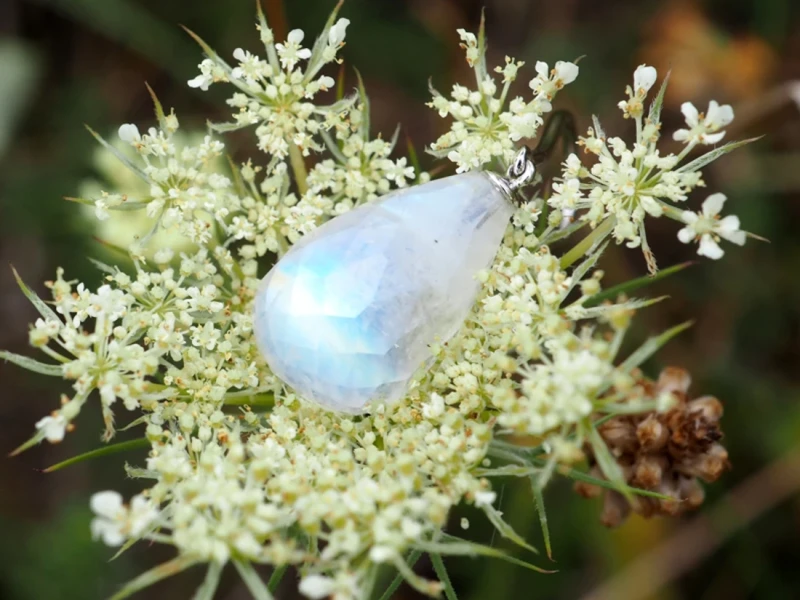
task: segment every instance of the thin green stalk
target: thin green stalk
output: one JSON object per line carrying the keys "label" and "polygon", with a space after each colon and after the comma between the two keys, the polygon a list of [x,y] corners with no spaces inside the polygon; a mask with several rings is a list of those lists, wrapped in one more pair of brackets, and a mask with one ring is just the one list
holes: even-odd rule
{"label": "thin green stalk", "polygon": [[279,585],[288,568],[288,565],[283,565],[276,568],[273,572],[268,581],[267,587],[271,593],[274,593]]}
{"label": "thin green stalk", "polygon": [[260,394],[246,395],[239,396],[229,395],[224,398],[223,404],[227,406],[243,406],[271,408],[275,402],[274,394],[270,393],[264,393]]}
{"label": "thin green stalk", "polygon": [[57,471],[61,469],[90,459],[133,450],[148,447],[151,443],[145,438],[140,438],[132,440],[104,446],[70,458],[46,468],[42,472],[49,473]]}
{"label": "thin green stalk", "polygon": [[458,600],[457,596],[442,558],[440,554],[436,553],[431,553],[430,555],[434,569],[443,587],[447,600]]}
{"label": "thin green stalk", "polygon": [[[380,597],[379,600],[391,600],[391,597],[404,581],[403,575],[398,572],[392,581],[384,592]],[[410,554],[407,559],[408,564],[413,568],[423,553],[422,551],[417,550],[413,550]]]}
{"label": "thin green stalk", "polygon": [[615,218],[609,217],[599,225],[588,235],[561,257],[560,263],[561,269],[566,269],[588,253],[589,250],[603,240],[611,231],[615,224]]}
{"label": "thin green stalk", "polygon": [[308,175],[304,159],[300,150],[296,145],[290,143],[289,148],[290,161],[300,195],[305,194],[308,189],[307,177]]}

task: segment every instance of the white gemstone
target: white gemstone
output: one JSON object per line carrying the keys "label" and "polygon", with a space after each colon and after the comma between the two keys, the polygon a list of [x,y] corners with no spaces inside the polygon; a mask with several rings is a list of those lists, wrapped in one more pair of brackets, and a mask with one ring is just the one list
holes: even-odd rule
{"label": "white gemstone", "polygon": [[254,323],[256,342],[274,373],[303,397],[337,410],[360,413],[371,400],[394,400],[403,396],[414,374],[432,362],[430,343],[446,341],[458,331],[474,302],[479,287],[474,275],[493,261],[514,207],[485,173],[475,172],[449,177],[393,193],[329,221],[296,244],[268,273],[256,298]]}

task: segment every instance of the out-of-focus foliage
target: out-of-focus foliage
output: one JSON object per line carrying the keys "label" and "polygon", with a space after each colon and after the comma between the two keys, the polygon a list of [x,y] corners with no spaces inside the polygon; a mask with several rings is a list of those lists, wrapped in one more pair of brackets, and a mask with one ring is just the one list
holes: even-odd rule
{"label": "out-of-focus foliage", "polygon": [[[475,28],[484,4],[494,63],[510,52],[526,60],[583,56],[592,67],[559,100],[582,115],[613,106],[636,66],[644,61],[672,74],[664,116],[668,130],[682,122],[677,99],[689,98],[700,107],[712,96],[734,107],[738,120],[730,139],[766,134],[766,139],[712,167],[707,177],[732,199],[743,222],[771,243],[751,243],[718,265],[698,264],[655,286],[654,295],[679,281],[683,293],[642,316],[641,335],[696,316],[696,326],[666,348],[660,360],[690,370],[698,387],[725,400],[724,429],[734,469],[715,486],[699,516],[668,522],[634,517],[616,531],[601,527],[598,503],[578,498],[566,483],[549,490],[549,526],[557,575],[534,575],[501,562],[447,560],[451,575],[466,598],[793,598],[800,587],[800,490],[791,470],[800,447],[800,171],[800,8],[793,0],[540,1],[520,0],[348,0],[341,13],[353,22],[343,54],[346,86],[356,85],[350,64],[358,64],[370,91],[375,127],[389,137],[397,120],[418,149],[440,135],[426,107],[428,75],[440,89],[465,76],[454,33],[457,27]],[[176,24],[202,32],[213,48],[232,48],[255,43],[252,2],[157,2],[153,0],[7,0],[0,8],[0,265],[12,263],[31,281],[43,280],[58,263],[85,282],[99,277],[87,258],[104,252],[91,238],[80,210],[60,198],[78,194],[83,181],[101,176],[92,164],[95,146],[82,124],[103,132],[119,122],[149,122],[152,107],[143,82],[148,81],[167,105],[179,107],[187,128],[202,129],[205,119],[224,120],[221,92],[197,93],[184,85],[198,63],[198,51]],[[84,500],[92,490],[116,487],[121,457],[113,456],[46,475],[35,470],[96,446],[100,424],[87,421],[59,447],[42,446],[21,457],[0,462],[0,598],[107,598],[117,583],[167,557],[135,552],[107,565],[105,548],[90,541]],[[23,441],[34,423],[60,390],[1,364],[0,448],[9,451]],[[32,309],[17,290],[9,268],[0,270],[0,347],[22,352]],[[262,0],[262,5],[280,38],[293,26],[316,31],[331,10],[331,0]],[[526,480],[508,482],[498,504],[515,529],[536,542],[541,533]],[[644,274],[647,268],[636,254],[610,253],[604,258],[608,284]],[[673,244],[673,230],[650,233],[650,244],[665,266],[692,258],[693,249]],[[198,570],[151,588],[150,598],[186,598],[202,574]],[[686,547],[664,545],[677,532],[691,526],[695,517],[710,524]],[[649,564],[655,575],[636,581],[634,564],[655,547],[665,552]],[[785,488],[767,482],[748,495],[738,488],[768,469]],[[224,597],[245,597],[235,577],[223,579]],[[599,114],[609,131],[623,127],[618,113]],[[465,533],[481,540],[492,535],[474,525]],[[452,516],[453,529],[470,513],[466,510]],[[613,593],[602,583],[623,576]],[[395,598],[413,598],[413,593],[402,586]],[[245,136],[226,140],[233,145],[249,143]],[[423,156],[424,168],[437,168],[437,163]],[[421,562],[417,568],[433,574],[433,566]],[[709,552],[695,555],[704,543]]]}

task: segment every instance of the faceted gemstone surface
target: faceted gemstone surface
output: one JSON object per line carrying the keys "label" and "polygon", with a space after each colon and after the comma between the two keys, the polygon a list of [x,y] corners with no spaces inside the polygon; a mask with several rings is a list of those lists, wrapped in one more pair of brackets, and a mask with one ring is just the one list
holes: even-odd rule
{"label": "faceted gemstone surface", "polygon": [[298,242],[267,274],[257,295],[254,319],[256,341],[272,370],[299,395],[336,410],[359,413],[373,399],[392,401],[402,396],[415,372],[431,363],[430,343],[445,341],[457,332],[474,302],[478,287],[475,274],[493,261],[514,207],[484,172],[457,175],[388,194],[373,203],[359,207],[328,222]]}

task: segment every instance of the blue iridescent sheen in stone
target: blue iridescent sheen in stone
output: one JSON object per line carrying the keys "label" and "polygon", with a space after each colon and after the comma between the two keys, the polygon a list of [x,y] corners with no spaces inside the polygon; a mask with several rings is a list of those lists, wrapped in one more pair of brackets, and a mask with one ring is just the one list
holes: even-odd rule
{"label": "blue iridescent sheen in stone", "polygon": [[457,332],[474,302],[479,287],[474,275],[492,262],[514,208],[486,173],[475,172],[445,178],[390,194],[329,221],[298,242],[268,273],[256,298],[254,323],[256,342],[274,373],[303,397],[338,411],[360,412],[373,400],[391,401],[402,396],[414,374],[431,363],[430,343],[445,341]]}

